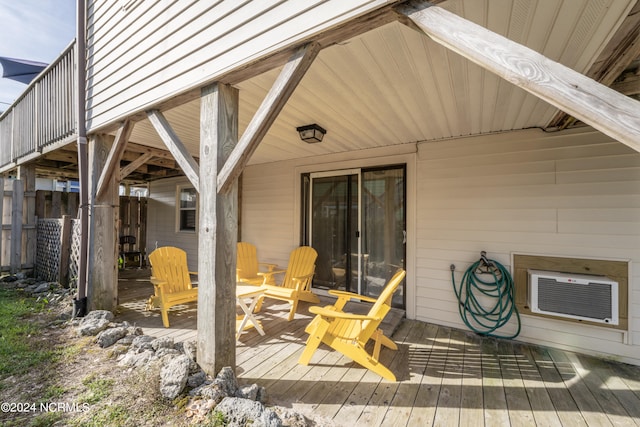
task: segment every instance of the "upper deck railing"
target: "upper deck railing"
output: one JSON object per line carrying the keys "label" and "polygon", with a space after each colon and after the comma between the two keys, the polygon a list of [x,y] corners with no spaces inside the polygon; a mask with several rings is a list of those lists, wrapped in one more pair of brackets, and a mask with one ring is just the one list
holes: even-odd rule
{"label": "upper deck railing", "polygon": [[76,44],[74,40],[61,54],[57,59],[44,70],[31,82],[20,96],[5,112],[0,115],[0,170],[5,169],[9,165],[18,164],[34,155],[41,153],[49,147],[60,142],[71,142],[77,133],[76,84]]}

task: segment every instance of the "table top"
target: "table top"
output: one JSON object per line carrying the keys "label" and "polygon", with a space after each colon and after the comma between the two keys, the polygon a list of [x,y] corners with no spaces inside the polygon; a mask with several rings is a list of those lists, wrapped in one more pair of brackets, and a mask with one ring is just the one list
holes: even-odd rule
{"label": "table top", "polygon": [[260,295],[266,291],[262,287],[253,285],[241,284],[236,284],[236,298],[247,297],[252,297]]}

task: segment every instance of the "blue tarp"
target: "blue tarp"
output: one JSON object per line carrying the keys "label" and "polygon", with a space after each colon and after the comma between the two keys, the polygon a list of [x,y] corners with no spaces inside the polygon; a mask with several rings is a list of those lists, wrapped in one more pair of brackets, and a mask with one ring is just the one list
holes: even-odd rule
{"label": "blue tarp", "polygon": [[48,64],[34,61],[26,60],[4,57],[0,57],[0,64],[2,65],[3,71],[2,77],[18,81],[25,84],[29,84]]}

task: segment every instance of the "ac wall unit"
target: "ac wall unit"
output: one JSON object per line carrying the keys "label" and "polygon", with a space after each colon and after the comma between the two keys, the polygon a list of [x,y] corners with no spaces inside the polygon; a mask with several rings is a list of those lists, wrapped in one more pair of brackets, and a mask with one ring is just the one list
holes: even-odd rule
{"label": "ac wall unit", "polygon": [[529,278],[529,306],[532,312],[613,325],[618,325],[619,321],[618,298],[618,283],[604,276],[578,275],[547,271],[528,270]]}

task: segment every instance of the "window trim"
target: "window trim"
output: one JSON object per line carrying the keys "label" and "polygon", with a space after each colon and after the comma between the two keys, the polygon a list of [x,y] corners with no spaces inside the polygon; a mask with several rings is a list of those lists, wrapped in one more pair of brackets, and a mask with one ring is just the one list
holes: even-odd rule
{"label": "window trim", "polygon": [[[176,208],[175,229],[176,233],[196,233],[198,229],[199,223],[199,199],[198,194],[194,187],[190,185],[177,185],[176,188],[175,206]],[[194,190],[196,198],[195,208],[181,208],[181,194],[186,190]],[[181,226],[182,212],[185,211],[191,211],[191,210],[195,211],[195,229],[182,229]]]}

